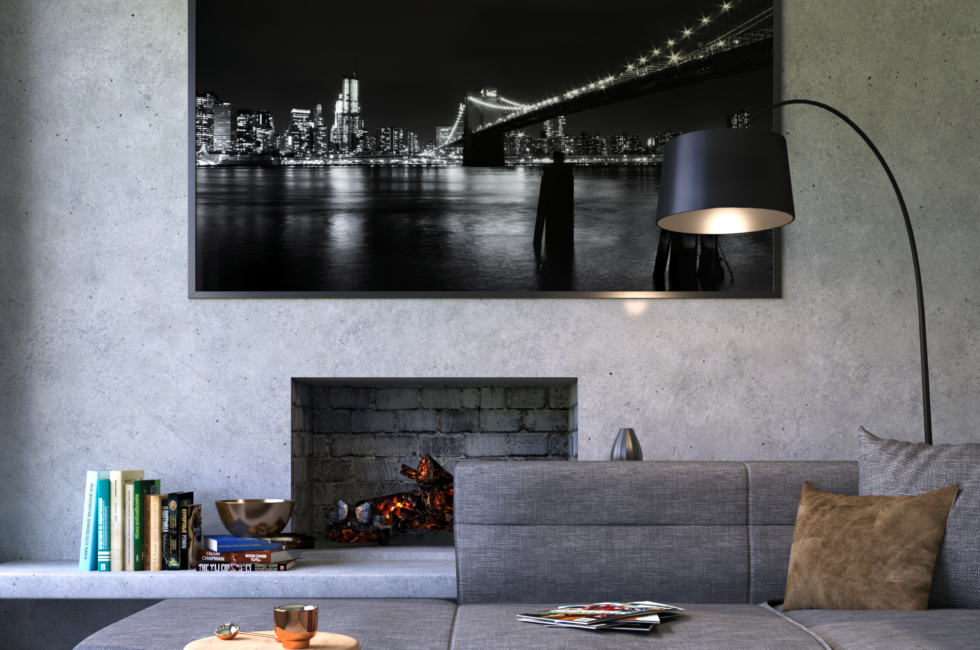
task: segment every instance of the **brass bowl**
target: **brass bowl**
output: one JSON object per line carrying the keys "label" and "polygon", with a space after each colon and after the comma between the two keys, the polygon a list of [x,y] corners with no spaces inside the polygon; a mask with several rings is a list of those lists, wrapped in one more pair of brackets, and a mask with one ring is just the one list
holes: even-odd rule
{"label": "brass bowl", "polygon": [[291,517],[295,504],[295,500],[277,499],[238,499],[236,500],[217,500],[215,504],[222,523],[231,534],[238,537],[251,538],[272,537],[282,532]]}
{"label": "brass bowl", "polygon": [[285,650],[308,648],[311,639],[316,636],[318,625],[318,607],[310,605],[282,605],[274,608],[274,618],[275,634]]}

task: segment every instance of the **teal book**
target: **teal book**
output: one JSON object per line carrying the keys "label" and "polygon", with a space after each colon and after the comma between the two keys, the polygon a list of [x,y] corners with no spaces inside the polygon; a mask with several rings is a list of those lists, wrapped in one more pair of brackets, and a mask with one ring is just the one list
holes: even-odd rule
{"label": "teal book", "polygon": [[[96,555],[97,551],[97,522],[96,499],[97,484],[100,477],[100,471],[89,470],[86,474],[86,480],[83,498],[83,514],[79,558],[79,571],[95,571],[97,567]],[[107,472],[104,478],[108,478]]]}
{"label": "teal book", "polygon": [[96,520],[97,540],[96,549],[97,571],[111,571],[111,527],[110,494],[110,479],[99,479],[97,483],[96,496]]}

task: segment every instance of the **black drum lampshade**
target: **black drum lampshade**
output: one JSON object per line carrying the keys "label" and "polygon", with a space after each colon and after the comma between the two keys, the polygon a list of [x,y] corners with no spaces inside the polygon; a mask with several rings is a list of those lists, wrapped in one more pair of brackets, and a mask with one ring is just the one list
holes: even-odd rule
{"label": "black drum lampshade", "polygon": [[760,129],[715,129],[692,132],[671,139],[665,146],[657,213],[657,225],[664,230],[684,233],[709,235],[751,232],[781,227],[793,221],[795,214],[785,138],[778,134]]}

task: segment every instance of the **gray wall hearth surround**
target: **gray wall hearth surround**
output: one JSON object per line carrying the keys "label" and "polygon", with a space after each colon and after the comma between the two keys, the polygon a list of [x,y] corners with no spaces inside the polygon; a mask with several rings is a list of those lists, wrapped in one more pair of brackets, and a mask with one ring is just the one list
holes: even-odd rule
{"label": "gray wall hearth surround", "polygon": [[[0,560],[77,557],[80,488],[86,468],[144,468],[170,488],[192,488],[204,504],[232,496],[285,496],[290,490],[290,377],[577,377],[580,402],[579,459],[603,459],[619,427],[635,427],[647,459],[817,460],[857,458],[856,426],[902,440],[921,440],[921,410],[914,292],[908,246],[891,189],[864,143],[829,115],[800,106],[784,110],[798,219],[784,230],[783,299],[766,301],[474,300],[187,300],[186,7],[184,2],[130,3],[102,1],[4,0],[0,21],[0,439]],[[784,0],[782,96],[821,100],[843,110],[868,132],[887,158],[907,198],[919,246],[928,320],[936,443],[980,440],[980,301],[977,297],[978,193],[980,4],[971,0]],[[51,611],[81,632],[105,624],[142,603],[33,603],[2,600],[3,619],[24,621]],[[213,506],[205,505],[204,532],[221,530]]]}

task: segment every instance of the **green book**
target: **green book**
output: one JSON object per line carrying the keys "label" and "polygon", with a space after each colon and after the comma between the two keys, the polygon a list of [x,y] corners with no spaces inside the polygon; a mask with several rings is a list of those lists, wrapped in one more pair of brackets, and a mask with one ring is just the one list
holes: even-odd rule
{"label": "green book", "polygon": [[132,514],[133,556],[133,570],[138,571],[144,570],[144,522],[143,518],[144,502],[145,485],[148,481],[138,479],[134,481],[133,490]]}

